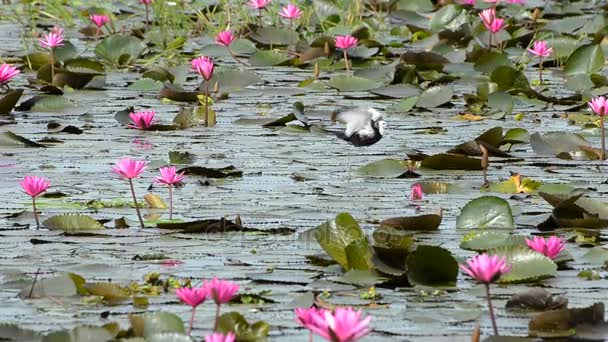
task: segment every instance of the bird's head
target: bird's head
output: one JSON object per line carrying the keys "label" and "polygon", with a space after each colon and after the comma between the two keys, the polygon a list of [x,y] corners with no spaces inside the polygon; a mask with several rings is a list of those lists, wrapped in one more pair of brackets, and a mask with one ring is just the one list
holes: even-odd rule
{"label": "bird's head", "polygon": [[378,130],[380,134],[380,135],[384,135],[384,134],[388,128],[388,124],[384,120],[380,120],[377,122],[378,126]]}

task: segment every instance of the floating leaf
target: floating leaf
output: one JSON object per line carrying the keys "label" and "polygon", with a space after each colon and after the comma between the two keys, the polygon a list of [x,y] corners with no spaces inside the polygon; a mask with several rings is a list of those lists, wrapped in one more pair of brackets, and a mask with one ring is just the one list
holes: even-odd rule
{"label": "floating leaf", "polygon": [[[324,250],[328,254],[346,270],[353,268],[349,266],[346,248],[354,242],[365,239],[365,236],[356,220],[349,213],[341,213],[334,218],[307,232],[313,236]],[[367,258],[367,256],[361,256],[359,257]]]}
{"label": "floating leaf", "polygon": [[85,230],[96,230],[105,228],[100,222],[94,219],[89,216],[80,214],[63,214],[53,216],[47,219],[43,222],[43,226],[51,230],[60,230],[68,232],[80,231]]}
{"label": "floating leaf", "polygon": [[262,321],[254,322],[256,323],[250,325],[240,313],[236,312],[229,312],[221,315],[218,320],[218,331],[224,334],[231,332],[236,335],[238,341],[257,342],[261,342],[266,341],[270,328],[270,327],[266,322]]}
{"label": "floating leaf", "polygon": [[527,290],[524,292],[515,294],[507,301],[506,306],[507,309],[533,310],[538,311],[542,311],[566,308],[569,300],[563,296],[553,296],[551,293],[544,289],[535,287]]}
{"label": "floating leaf", "polygon": [[39,278],[35,284],[26,286],[19,294],[19,297],[24,299],[29,298],[44,298],[48,296],[57,297],[68,297],[77,295],[78,289],[70,273],[66,273],[55,276],[41,279]]}
{"label": "floating leaf", "polygon": [[515,225],[510,205],[507,201],[501,198],[493,196],[483,196],[470,201],[463,208],[457,219],[456,227],[464,229],[476,229],[493,228],[514,229]]}
{"label": "floating leaf", "polygon": [[413,97],[406,98],[402,100],[397,103],[392,105],[386,109],[387,112],[396,113],[403,113],[408,112],[412,109],[413,109],[417,102],[418,102],[419,96],[411,96]]}
{"label": "floating leaf", "polygon": [[42,342],[80,342],[95,341],[104,342],[113,340],[115,336],[108,330],[102,327],[90,326],[79,326],[71,330],[54,332],[53,332],[43,337]]}
{"label": "floating leaf", "polygon": [[379,82],[374,80],[359,77],[355,76],[348,76],[340,75],[338,76],[334,76],[328,83],[329,86],[336,89],[341,92],[361,91],[365,91],[378,88],[383,84]]}
{"label": "floating leaf", "polygon": [[95,55],[104,62],[112,65],[116,67],[126,66],[132,64],[137,59],[144,49],[145,45],[141,40],[134,36],[118,35],[112,35],[107,37],[95,47]]}
{"label": "floating leaf", "polygon": [[391,98],[410,98],[419,95],[422,91],[417,87],[413,85],[409,84],[398,84],[394,85],[390,85],[378,88],[370,91],[373,94]]}
{"label": "floating leaf", "polygon": [[526,246],[518,245],[514,246],[501,247],[489,250],[487,253],[491,255],[496,255],[507,258],[507,263],[512,266],[511,270],[507,273],[502,275],[499,281],[500,283],[533,282],[546,278],[554,276],[557,270],[557,266],[553,261],[542,254],[532,250]]}
{"label": "floating leaf", "polygon": [[482,230],[478,230],[472,231],[463,236],[460,248],[468,250],[481,251],[485,251],[490,249],[499,247],[519,245],[524,243],[525,237],[518,235],[512,235],[508,232],[486,229]]}
{"label": "floating leaf", "polygon": [[143,319],[143,336],[146,337],[152,336],[158,334],[168,333],[172,333],[185,334],[185,330],[183,321],[176,315],[168,312],[158,311],[159,312],[147,313],[141,316]]}
{"label": "floating leaf", "polygon": [[515,173],[507,180],[501,182],[495,183],[490,183],[489,187],[482,190],[485,191],[498,192],[508,194],[531,193],[537,191],[542,184],[542,182],[533,180],[529,178],[522,178],[519,173]]}
{"label": "floating leaf", "polygon": [[428,108],[432,108],[437,107],[446,103],[450,101],[453,95],[453,89],[449,86],[434,86],[425,90],[419,97],[416,107]]}
{"label": "floating leaf", "polygon": [[471,158],[463,155],[457,154],[444,153],[426,157],[422,162],[420,166],[421,168],[425,168],[437,170],[482,170],[481,159]]}
{"label": "floating leaf", "polygon": [[237,170],[234,166],[230,165],[230,166],[219,168],[215,168],[196,166],[191,166],[179,169],[178,172],[182,172],[186,175],[200,176],[208,178],[224,178],[233,177],[238,178],[242,177],[243,173],[242,171]]}
{"label": "floating leaf", "polygon": [[564,72],[566,75],[581,74],[585,74],[589,75],[600,71],[604,65],[604,55],[601,45],[596,44],[582,46],[576,49],[568,58],[565,65]]}
{"label": "floating leaf", "polygon": [[[193,339],[189,336],[183,334],[177,333],[161,333],[159,334],[155,334],[147,337],[144,342],[193,342]],[[126,341],[132,342],[136,342],[138,341],[124,340],[122,341],[128,342]]]}
{"label": "floating leaf", "polygon": [[386,178],[394,178],[398,177],[402,175],[407,171],[407,167],[404,161],[400,160],[392,159],[385,159],[370,163],[361,167],[356,171],[363,176],[371,177]]}
{"label": "floating leaf", "polygon": [[127,301],[131,297],[130,291],[126,288],[113,283],[86,283],[84,287],[88,293],[88,294],[102,297],[104,302],[109,305],[117,305],[122,302]]}
{"label": "floating leaf", "polygon": [[349,284],[356,285],[362,287],[367,287],[379,284],[386,282],[389,278],[381,276],[376,272],[372,270],[368,270],[352,269],[340,277],[335,280],[336,282]]}
{"label": "floating leaf", "polygon": [[63,96],[57,95],[37,95],[24,101],[16,108],[19,111],[49,112],[61,112],[68,108],[74,107],[75,106],[74,102],[67,98]]}
{"label": "floating leaf", "polygon": [[535,133],[530,136],[530,143],[535,153],[541,155],[548,155],[555,156],[561,153],[568,153],[574,151],[579,151],[581,146],[590,146],[587,140],[578,134],[565,132],[549,132],[542,135],[538,133]]}
{"label": "floating leaf", "polygon": [[286,45],[292,45],[297,43],[299,39],[299,35],[296,31],[280,28],[273,26],[267,26],[259,29],[251,34],[251,38],[260,43],[267,45],[275,46]]}
{"label": "floating leaf", "polygon": [[0,323],[0,340],[17,341],[27,341],[34,342],[42,340],[42,335],[36,331],[19,327],[18,325],[9,323]]}
{"label": "floating leaf", "polygon": [[[554,310],[541,313],[533,317],[529,323],[529,335],[535,337],[546,337],[553,338],[574,336],[577,332],[577,326],[581,326],[586,327],[605,324],[604,319],[604,303],[596,303],[591,306],[583,308],[575,308]],[[606,336],[600,332],[599,336]]]}
{"label": "floating leaf", "polygon": [[6,132],[0,133],[0,146],[9,147],[27,147],[46,148],[46,146],[32,141],[7,130]]}
{"label": "floating leaf", "polygon": [[134,82],[130,85],[129,85],[128,89],[136,91],[149,92],[156,92],[160,91],[163,87],[163,83],[149,78],[144,78]]}
{"label": "floating leaf", "polygon": [[592,248],[586,253],[582,256],[582,260],[583,260],[588,263],[593,264],[600,265],[604,265],[605,262],[608,261],[608,249],[601,247],[596,247]]}
{"label": "floating leaf", "polygon": [[263,67],[270,66],[274,66],[282,64],[291,59],[291,58],[287,53],[278,51],[270,50],[257,50],[249,59],[249,63],[253,66]]}
{"label": "floating leaf", "polygon": [[490,78],[492,82],[496,83],[498,85],[498,89],[503,91],[518,90],[526,90],[530,88],[529,82],[523,72],[514,68],[509,66],[498,66],[492,73]]}
{"label": "floating leaf", "polygon": [[147,203],[150,208],[159,209],[167,209],[168,207],[166,203],[164,202],[162,198],[157,195],[153,194],[147,194],[143,196],[146,203]]}
{"label": "floating leaf", "polygon": [[430,25],[432,30],[435,31],[445,30],[456,31],[463,25],[469,21],[466,9],[465,9],[460,6],[449,4],[449,5],[441,7],[439,11],[435,12],[431,20]]}
{"label": "floating leaf", "polygon": [[169,158],[169,163],[172,164],[177,164],[186,165],[191,164],[195,162],[197,158],[196,155],[189,152],[174,151],[170,151],[168,154]]}
{"label": "floating leaf", "polygon": [[438,286],[455,286],[458,273],[458,264],[450,252],[442,247],[434,246],[429,246],[419,245],[414,252],[408,255],[406,262],[408,271],[407,273],[408,281],[413,285]]}
{"label": "floating leaf", "polygon": [[442,219],[441,215],[431,214],[422,215],[409,217],[397,217],[386,219],[380,222],[381,225],[386,226],[392,227],[399,230],[411,230],[430,231],[437,230],[441,223]]}
{"label": "floating leaf", "polygon": [[[228,94],[242,90],[249,86],[263,82],[263,81],[254,71],[243,71],[235,69],[220,69],[215,71],[209,82],[210,87],[208,88],[211,90],[215,89],[216,85],[220,93]],[[205,89],[205,81],[203,81],[199,89]]]}
{"label": "floating leaf", "polygon": [[5,93],[0,99],[0,115],[10,114],[13,109],[21,97],[23,93],[23,89],[14,89]]}

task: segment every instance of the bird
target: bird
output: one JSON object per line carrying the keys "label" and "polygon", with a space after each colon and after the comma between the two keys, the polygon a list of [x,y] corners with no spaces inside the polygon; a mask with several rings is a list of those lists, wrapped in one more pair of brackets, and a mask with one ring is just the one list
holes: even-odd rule
{"label": "bird", "polygon": [[348,142],[353,145],[358,147],[365,146],[369,146],[374,144],[381,140],[388,126],[386,122],[383,118],[383,114],[375,108],[370,107],[368,108],[358,108],[339,111],[334,111],[331,117],[332,121],[338,121],[346,124],[346,128],[344,132],[332,132],[339,138]]}

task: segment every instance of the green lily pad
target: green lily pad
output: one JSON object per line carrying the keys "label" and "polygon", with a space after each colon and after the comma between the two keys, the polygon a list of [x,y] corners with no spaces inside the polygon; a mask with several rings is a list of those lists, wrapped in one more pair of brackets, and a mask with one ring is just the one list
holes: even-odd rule
{"label": "green lily pad", "polygon": [[159,92],[163,87],[163,82],[161,82],[148,78],[144,78],[134,82],[130,85],[129,85],[128,89],[137,91],[148,92]]}
{"label": "green lily pad", "polygon": [[480,230],[472,231],[463,236],[460,248],[468,250],[479,251],[485,251],[493,248],[518,245],[525,243],[525,237],[518,235],[513,235],[508,232],[492,230],[486,229],[488,230]]}
{"label": "green lily pad", "polygon": [[490,80],[498,85],[498,89],[503,91],[518,90],[525,90],[530,89],[529,82],[525,75],[522,71],[510,66],[498,66],[491,74]]}
{"label": "green lily pad", "polygon": [[426,214],[424,215],[415,216],[409,217],[397,217],[386,219],[379,223],[383,226],[388,226],[394,228],[398,230],[411,230],[430,231],[437,230],[441,223],[442,219],[441,215],[433,214]]}
{"label": "green lily pad", "polygon": [[595,247],[593,248],[592,248],[586,253],[582,256],[582,260],[588,263],[593,264],[600,265],[604,265],[605,262],[608,261],[608,249],[601,247]]}
{"label": "green lily pad", "polygon": [[404,113],[408,112],[414,108],[419,99],[419,96],[414,96],[406,98],[405,98],[387,108],[386,111],[390,113]]}
{"label": "green lily pad", "polygon": [[147,313],[142,316],[144,325],[143,332],[144,337],[152,336],[156,334],[163,333],[172,333],[185,334],[185,330],[183,321],[176,315],[172,313],[160,311],[159,312]]}
{"label": "green lily pad", "polygon": [[95,55],[102,61],[115,67],[120,67],[129,65],[135,62],[135,61],[140,55],[145,47],[145,45],[141,40],[134,36],[116,35],[111,35],[106,38],[95,47]]}
{"label": "green lily pad", "polygon": [[444,104],[450,101],[454,93],[451,86],[434,86],[427,89],[421,94],[420,94],[417,102],[415,107],[430,108],[434,108]]}
{"label": "green lily pad", "polygon": [[48,296],[57,297],[68,297],[78,295],[78,288],[71,273],[66,273],[46,278],[38,279],[34,286],[30,285],[26,286],[19,294],[19,298],[44,298]]}
{"label": "green lily pad", "polygon": [[23,93],[23,89],[13,89],[4,94],[0,99],[0,115],[5,115],[10,114],[13,109],[21,97]]}
{"label": "green lily pad", "polygon": [[297,43],[299,39],[299,36],[297,32],[293,30],[285,29],[273,26],[269,26],[258,29],[249,36],[254,40],[260,43],[267,45],[275,46],[288,45],[293,45]]}
{"label": "green lily pad", "polygon": [[515,246],[499,247],[494,249],[488,250],[488,254],[503,256],[507,258],[507,263],[512,266],[511,270],[507,273],[502,275],[498,282],[503,283],[510,283],[533,282],[546,278],[554,276],[557,271],[557,266],[553,261],[542,254],[532,250],[526,246],[519,245]]}
{"label": "green lily pad", "polygon": [[530,143],[535,153],[541,155],[548,155],[555,156],[561,153],[568,153],[574,151],[579,151],[580,146],[591,146],[585,138],[578,134],[566,132],[549,132],[544,134],[535,133],[530,136]]}
{"label": "green lily pad", "polygon": [[463,208],[457,219],[456,227],[460,229],[480,229],[491,228],[514,229],[515,225],[510,205],[507,201],[501,198],[493,196],[483,196],[470,201]]}
{"label": "green lily pad", "polygon": [[0,339],[10,341],[22,341],[37,342],[42,340],[42,335],[38,332],[33,330],[27,329],[20,327],[16,324],[8,323],[0,323]]}
{"label": "green lily pad", "polygon": [[272,50],[257,50],[249,59],[249,63],[253,66],[263,67],[268,66],[274,66],[282,64],[291,59],[290,55],[284,52]]}
{"label": "green lily pad", "polygon": [[[215,90],[216,84],[220,94],[227,94],[243,90],[247,87],[262,82],[262,79],[255,72],[246,70],[242,71],[237,69],[218,69],[213,75],[209,82],[209,87],[210,91]],[[199,89],[205,89],[205,81],[203,81]]]}
{"label": "green lily pad", "polygon": [[50,217],[43,222],[43,226],[51,230],[60,230],[70,232],[88,230],[94,230],[105,229],[105,227],[98,221],[94,219],[89,216],[80,214],[63,214]]}
{"label": "green lily pad", "polygon": [[356,76],[351,76],[339,75],[333,77],[328,83],[329,86],[336,89],[341,92],[361,91],[365,91],[374,89],[378,88],[383,85],[381,82]]}
{"label": "green lily pad", "polygon": [[108,330],[103,327],[91,326],[78,326],[71,330],[54,332],[47,335],[42,339],[42,342],[80,342],[95,341],[104,342],[113,340],[115,336]]}
{"label": "green lily pad", "polygon": [[370,91],[370,93],[391,98],[410,98],[418,95],[422,92],[421,89],[416,86],[409,84],[398,84],[394,85],[389,85],[379,88]]}
{"label": "green lily pad", "polygon": [[384,178],[396,178],[404,174],[407,170],[405,162],[401,160],[391,159],[385,159],[383,160],[375,161],[361,167],[356,171],[363,176],[371,177]]}
{"label": "green lily pad", "polygon": [[220,315],[218,322],[218,332],[225,334],[232,332],[237,336],[237,341],[256,342],[261,342],[266,341],[269,333],[270,327],[265,321],[260,321],[250,324],[239,312],[230,312]]}
{"label": "green lily pad", "polygon": [[[189,336],[183,334],[175,333],[159,333],[161,334],[156,334],[149,336],[145,339],[145,342],[193,342],[193,339]],[[129,342],[131,342],[130,339]]]}
{"label": "green lily pad", "polygon": [[422,168],[426,168],[436,170],[482,170],[481,159],[472,158],[464,155],[448,153],[442,153],[426,157],[422,162],[420,166]]}
{"label": "green lily pad", "polygon": [[433,16],[430,23],[430,26],[433,31],[438,31],[445,30],[456,31],[463,25],[469,22],[469,19],[467,14],[467,10],[459,6],[453,4],[449,4],[449,5],[441,7]]}
{"label": "green lily pad", "polygon": [[564,72],[566,75],[581,74],[585,74],[589,75],[600,71],[604,65],[604,53],[601,46],[596,44],[582,46],[576,49],[568,58],[565,65]]}
{"label": "green lily pad", "polygon": [[411,285],[440,286],[455,286],[458,274],[458,263],[449,251],[441,247],[435,246],[431,246],[419,245],[414,252],[408,255],[406,262],[407,268],[407,277]]}
{"label": "green lily pad", "polygon": [[0,146],[7,147],[27,147],[46,148],[46,146],[35,142],[21,136],[9,131],[0,133]]}
{"label": "green lily pad", "polygon": [[[255,53],[257,50],[254,43],[249,40],[245,39],[237,39],[230,44],[230,48],[233,53],[238,56],[249,55]],[[200,50],[198,54],[211,57],[231,57],[229,50],[225,46],[215,43],[204,46]]]}
{"label": "green lily pad", "polygon": [[349,263],[349,258],[353,261],[358,256],[353,254],[358,251],[366,253],[365,255],[359,255],[357,258],[370,259],[368,255],[369,250],[362,251],[351,247],[350,257],[347,252],[347,247],[355,242],[362,243],[361,240],[365,239],[365,235],[356,220],[349,213],[340,213],[335,219],[328,221],[313,229],[309,232],[317,241],[324,250],[329,255],[347,271],[353,268]]}

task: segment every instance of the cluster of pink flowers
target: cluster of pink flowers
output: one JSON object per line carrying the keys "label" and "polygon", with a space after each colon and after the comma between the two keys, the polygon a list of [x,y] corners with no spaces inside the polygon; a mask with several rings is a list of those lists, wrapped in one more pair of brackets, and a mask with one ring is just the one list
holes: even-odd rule
{"label": "cluster of pink flowers", "polygon": [[368,326],[371,320],[371,316],[363,317],[362,311],[357,311],[351,308],[336,308],[333,312],[328,310],[312,307],[308,309],[295,309],[296,321],[311,332],[318,335],[329,341],[336,342],[354,342],[372,331]]}
{"label": "cluster of pink flowers", "polygon": [[[220,310],[220,306],[223,304],[229,303],[238,291],[239,289],[239,285],[225,280],[221,280],[214,278],[209,281],[204,281],[202,287],[184,288],[176,289],[176,294],[181,301],[192,307],[192,315],[190,321],[188,334],[190,334],[192,329],[195,316],[196,307],[203,303],[208,299],[212,299],[215,303],[217,307],[214,329],[216,332]],[[217,336],[213,338],[221,338]],[[225,336],[225,338],[229,338],[229,336]]]}
{"label": "cluster of pink flowers", "polygon": [[478,14],[487,30],[493,34],[498,32],[503,29],[509,26],[505,22],[505,20],[496,16],[496,8],[487,8]]}

